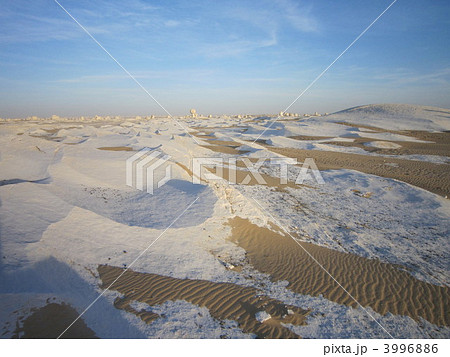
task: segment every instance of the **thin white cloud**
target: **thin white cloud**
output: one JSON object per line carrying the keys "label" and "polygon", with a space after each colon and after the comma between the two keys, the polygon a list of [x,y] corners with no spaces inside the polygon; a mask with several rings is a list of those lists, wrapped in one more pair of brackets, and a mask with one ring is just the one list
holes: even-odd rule
{"label": "thin white cloud", "polygon": [[274,46],[278,44],[277,39],[275,33],[271,33],[267,37],[256,40],[236,40],[218,43],[205,44],[198,49],[199,54],[211,58],[215,58],[232,57],[237,56],[259,49]]}
{"label": "thin white cloud", "polygon": [[[214,71],[205,69],[182,69],[178,70],[140,71],[132,74],[136,79],[160,79],[172,81],[179,81],[183,79],[186,80],[199,81],[210,78],[214,75]],[[70,78],[66,78],[50,81],[54,83],[93,83],[123,80],[129,81],[129,75],[118,73],[113,74],[91,75],[86,75]]]}
{"label": "thin white cloud", "polygon": [[289,0],[272,0],[262,3],[251,3],[234,7],[225,11],[224,15],[236,18],[261,29],[273,32],[278,30],[282,26],[289,26],[299,31],[306,32],[316,32],[319,28],[319,22],[316,16],[312,15],[312,6],[302,6],[297,2]]}
{"label": "thin white cloud", "polygon": [[173,20],[168,20],[164,22],[165,26],[170,27],[176,27],[180,25],[181,23],[179,21]]}
{"label": "thin white cloud", "polygon": [[287,24],[300,31],[305,32],[314,32],[318,31],[319,27],[317,18],[312,15],[312,6],[300,6],[299,2],[295,2],[290,0],[275,0],[275,3],[280,7],[281,11],[281,17],[285,19]]}
{"label": "thin white cloud", "polygon": [[[0,29],[0,43],[21,43],[42,42],[52,40],[70,40],[84,37],[85,35],[69,17],[53,2],[36,0],[32,2],[24,1],[10,2],[3,5],[0,14],[0,21],[2,25]],[[134,29],[141,23],[163,26],[164,19],[159,20],[158,8],[140,0],[131,0],[126,2],[108,1],[90,1],[88,5],[80,4],[66,4],[67,8],[93,35],[104,34],[111,34],[118,35]]]}
{"label": "thin white cloud", "polygon": [[312,14],[311,8],[302,7],[298,4],[289,0],[272,0],[264,2],[237,2],[230,6],[221,10],[217,15],[217,19],[219,26],[226,26],[230,22],[241,23],[241,25],[235,26],[230,26],[228,33],[229,40],[225,39],[209,44],[203,44],[199,50],[200,54],[215,58],[230,56],[236,56],[260,49],[275,46],[279,44],[279,32],[280,28],[287,26],[296,30],[304,32],[315,32],[319,28],[317,19]]}

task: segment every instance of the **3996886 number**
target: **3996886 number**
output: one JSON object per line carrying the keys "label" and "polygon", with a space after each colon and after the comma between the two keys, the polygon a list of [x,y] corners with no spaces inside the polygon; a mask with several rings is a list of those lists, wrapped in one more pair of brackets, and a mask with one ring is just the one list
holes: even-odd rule
{"label": "3996886 number", "polygon": [[384,353],[426,353],[424,354],[431,353],[437,353],[438,351],[438,345],[436,344],[417,344],[411,343],[413,344],[384,344]]}

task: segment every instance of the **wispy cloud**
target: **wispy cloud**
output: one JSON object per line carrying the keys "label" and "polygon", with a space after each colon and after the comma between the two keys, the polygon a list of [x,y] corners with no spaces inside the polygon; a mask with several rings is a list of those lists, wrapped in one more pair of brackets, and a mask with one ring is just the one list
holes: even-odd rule
{"label": "wispy cloud", "polygon": [[229,41],[218,43],[208,44],[201,46],[198,50],[200,54],[210,58],[232,57],[247,53],[251,51],[267,47],[275,46],[277,43],[277,39],[275,33],[267,34],[267,37],[256,40],[237,40]]}
{"label": "wispy cloud", "polygon": [[[189,80],[195,82],[204,80],[212,77],[216,73],[212,70],[204,69],[176,69],[178,70],[139,71],[133,74],[134,77],[138,79],[143,79],[171,81]],[[128,75],[120,73],[113,73],[115,74],[91,75],[85,75],[76,77],[60,79],[49,81],[55,83],[80,83],[89,84],[103,82],[114,82],[120,80],[124,80],[129,81],[130,79]]]}
{"label": "wispy cloud", "polygon": [[[53,3],[37,1],[35,2],[28,2],[18,1],[16,2],[9,2],[2,6],[2,11],[0,15],[0,20],[2,24],[0,28],[0,43],[34,43],[55,40],[71,40],[83,37],[84,35],[74,23],[72,20],[61,14],[59,9],[53,7]],[[100,34],[108,32],[107,28],[97,22],[86,23],[87,29],[94,34]]]}
{"label": "wispy cloud", "polygon": [[172,20],[168,20],[164,22],[165,26],[170,27],[176,27],[180,25],[181,23],[180,21]]}
{"label": "wispy cloud", "polygon": [[275,0],[275,3],[280,7],[281,11],[281,18],[286,20],[286,24],[291,26],[300,31],[307,32],[314,32],[318,31],[319,27],[318,19],[312,14],[312,6],[302,6],[297,2],[289,0]]}
{"label": "wispy cloud", "polygon": [[[296,95],[328,64],[380,9],[376,2],[329,2],[325,5],[313,0],[232,0],[220,1],[200,0],[182,1],[130,0],[58,0],[126,68],[158,97],[162,95],[170,105],[196,100],[210,107],[226,107],[226,97],[235,104],[248,96],[254,99],[245,101],[258,110],[272,100],[262,101],[257,95],[278,100],[277,106],[287,104],[280,97]],[[118,92],[134,94],[134,84],[78,26],[51,0],[16,0],[2,2],[0,14],[0,51],[3,103],[9,106],[25,107],[29,97],[22,94],[31,89],[53,106],[56,97],[68,92],[90,101],[90,93],[94,92],[108,104],[112,92],[118,99],[112,104],[130,109],[130,102]],[[394,9],[370,30],[370,34],[330,70],[315,89],[330,96],[324,102],[332,102],[350,93],[373,93],[372,103],[386,97],[389,90],[389,101],[412,97],[423,103],[425,94],[430,98],[441,97],[441,106],[449,106],[445,90],[450,84],[450,69],[446,32],[448,28],[447,5],[437,4],[431,26],[424,26],[420,20],[431,5],[417,2],[408,9],[407,31],[400,7]],[[67,103],[73,97],[67,94]]]}
{"label": "wispy cloud", "polygon": [[230,56],[236,56],[268,47],[276,47],[279,43],[279,31],[284,27],[288,27],[297,31],[306,32],[316,32],[318,29],[318,22],[315,16],[313,16],[311,8],[301,7],[299,4],[289,0],[277,0],[275,1],[252,2],[244,1],[236,2],[231,6],[221,9],[220,13],[216,15],[221,24],[228,27],[225,31],[229,38],[219,38],[211,44],[203,44],[200,53],[209,57],[216,58]]}
{"label": "wispy cloud", "polygon": [[90,1],[84,5],[80,5],[73,9],[73,10],[79,14],[84,14],[88,16],[92,16],[98,18],[113,18],[118,20],[129,17],[139,17],[148,15],[154,13],[161,8],[139,0],[129,0],[125,2],[120,1],[98,0],[94,2]]}
{"label": "wispy cloud", "polygon": [[[67,15],[52,1],[37,0],[32,2],[19,0],[2,4],[2,10],[0,14],[0,20],[2,24],[0,28],[0,43],[29,43],[56,40],[72,40],[86,36]],[[110,34],[115,36],[133,29],[143,22],[147,24],[152,23],[161,26],[164,20],[158,21],[157,7],[138,0],[131,0],[126,2],[108,1],[101,1],[89,2],[84,5],[82,0],[76,4],[66,4],[61,1],[74,16],[93,34]]]}
{"label": "wispy cloud", "polygon": [[316,32],[319,28],[317,17],[312,14],[312,6],[302,6],[297,2],[289,0],[272,0],[267,2],[257,3],[253,2],[247,3],[240,2],[239,5],[225,11],[223,14],[236,18],[261,29],[271,32],[277,31],[280,27],[285,26],[292,27],[299,31],[306,32]]}

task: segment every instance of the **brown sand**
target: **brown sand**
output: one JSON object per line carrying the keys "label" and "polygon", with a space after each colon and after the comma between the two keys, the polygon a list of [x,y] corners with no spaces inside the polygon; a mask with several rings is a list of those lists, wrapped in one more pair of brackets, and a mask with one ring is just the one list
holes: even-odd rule
{"label": "brown sand", "polygon": [[212,151],[226,154],[235,155],[239,155],[245,153],[249,151],[241,151],[235,148],[238,146],[215,145],[199,145]]}
{"label": "brown sand", "polygon": [[102,147],[96,148],[100,150],[115,151],[132,151],[134,150],[130,147],[120,146],[116,147]]}
{"label": "brown sand", "polygon": [[[247,179],[247,175],[250,179],[246,185],[258,185],[259,183],[253,174],[248,171],[244,170],[240,170],[239,168],[247,168],[243,161],[238,159],[236,162],[236,170],[231,169],[225,165],[222,170],[222,176],[216,168],[205,166],[208,171],[228,181],[234,177],[235,174],[236,181],[232,183],[241,184]],[[289,181],[285,184],[281,184],[280,180],[279,178],[275,178],[269,175],[259,172],[265,183],[268,187],[274,187],[276,190],[283,191],[285,187],[297,188],[304,187],[315,188],[304,184],[295,184],[295,182]],[[176,164],[186,171],[187,174],[191,177],[193,177],[193,173],[188,167],[178,162]],[[255,163],[259,160],[255,158],[247,158],[253,163]],[[204,178],[202,173],[201,181],[206,183],[207,182]]]}
{"label": "brown sand", "polygon": [[[58,337],[79,315],[77,311],[69,305],[65,304],[50,303],[40,309],[35,309],[33,313],[24,320],[22,327],[18,327],[15,331],[15,338],[18,338],[20,332],[24,333],[21,338],[30,339],[54,339]],[[60,338],[71,339],[98,338],[93,332],[80,317]]]}
{"label": "brown sand", "polygon": [[61,130],[68,130],[76,128],[79,128],[76,126],[72,126],[68,127],[55,128],[49,129],[42,129],[44,130],[50,134],[55,134]]}
{"label": "brown sand", "polygon": [[[278,148],[259,142],[269,150],[293,158],[297,158],[301,163],[307,158],[313,158],[320,170],[337,169],[350,169],[374,175],[396,179],[444,196],[450,195],[450,165],[444,164],[438,164],[420,161],[357,154],[315,150],[307,150],[288,148]],[[385,154],[394,154],[398,155],[411,154],[448,155],[450,151],[450,133],[434,133],[415,131],[407,132],[392,132],[397,134],[414,136],[422,140],[430,140],[434,143],[428,143],[398,142],[403,148],[395,149],[386,149],[370,148],[363,145],[364,142],[373,141],[373,139],[368,140],[362,139],[353,143],[337,143],[343,146],[349,145],[362,147],[367,151],[378,151]],[[214,151],[229,154],[240,155],[244,153],[230,146],[224,145],[219,141],[208,140],[213,145],[203,146]],[[279,187],[279,180],[268,177],[267,180],[271,182],[269,186],[275,186],[274,179]],[[252,176],[251,184],[257,184]],[[385,164],[394,162],[396,166]],[[237,175],[245,177],[245,172]],[[267,175],[260,174],[266,179]],[[243,182],[238,179],[238,183]]]}
{"label": "brown sand", "polygon": [[[411,130],[404,130],[400,131],[390,130],[369,126],[352,124],[344,122],[340,122],[339,124],[360,129],[368,129],[374,132],[381,133],[389,133],[407,136],[424,141],[429,141],[429,143],[422,143],[402,141],[380,140],[383,141],[389,141],[401,145],[403,148],[393,149],[387,149],[373,148],[365,146],[361,146],[361,144],[372,141],[376,141],[376,139],[366,138],[355,138],[354,143],[348,142],[331,142],[329,143],[344,146],[353,146],[360,147],[368,151],[379,151],[384,154],[401,155],[433,155],[450,156],[450,131],[438,132],[434,132]],[[300,140],[304,140],[297,136],[292,138]]]}
{"label": "brown sand", "polygon": [[191,135],[195,137],[197,137],[203,139],[214,139],[215,137],[213,132],[205,133],[206,134],[201,134],[194,132],[190,132]]}
{"label": "brown sand", "polygon": [[[450,132],[442,132],[436,133],[411,131],[409,132],[400,132],[399,134],[407,136],[415,137],[421,140],[430,141],[432,142],[426,143],[403,141],[381,140],[370,138],[353,138],[354,142],[344,142],[336,141],[324,142],[328,144],[346,147],[357,147],[369,152],[374,152],[386,155],[429,155],[450,156]],[[402,147],[396,149],[388,148],[381,148],[366,146],[366,144],[374,141],[385,141],[394,143],[399,145]],[[301,140],[317,140],[328,139],[327,137],[303,136],[293,136],[292,139]]]}
{"label": "brown sand", "polygon": [[235,155],[241,155],[249,152],[250,151],[236,149],[241,146],[241,144],[231,140],[229,141],[219,140],[211,138],[206,138],[209,144],[210,145],[199,145],[210,150],[221,153]]}
{"label": "brown sand", "polygon": [[31,137],[38,138],[50,141],[59,142],[64,139],[62,137],[58,137],[43,135],[44,136],[32,135],[28,135]]}
{"label": "brown sand", "polygon": [[[374,175],[396,179],[413,185],[443,196],[450,195],[450,165],[400,159],[356,154],[314,150],[307,150],[266,146],[269,150],[292,158],[297,158],[298,162],[303,162],[307,158],[313,158],[319,169],[319,170],[340,169],[350,169]],[[395,163],[397,166],[386,165],[386,163]]]}
{"label": "brown sand", "polygon": [[[416,279],[408,273],[399,269],[392,265],[346,253],[343,253],[308,243],[300,243],[362,306],[369,306],[375,311],[383,315],[389,312],[398,315],[406,315],[416,320],[423,318],[439,326],[450,326],[450,289],[426,283]],[[249,262],[256,269],[271,276],[274,281],[285,280],[289,282],[288,289],[297,293],[315,296],[321,294],[326,298],[337,303],[357,307],[355,301],[310,257],[305,252],[291,237],[282,235],[265,228],[259,227],[240,217],[236,217],[229,221],[232,228],[232,240],[246,251]]]}
{"label": "brown sand", "polygon": [[[222,176],[217,170],[208,168],[206,167],[209,171],[216,175],[225,179],[226,180],[230,180],[230,178],[236,177],[236,181],[232,182],[238,184],[243,184],[247,177],[249,178],[245,184],[250,186],[263,184],[270,187],[274,187],[281,190],[285,187],[298,188],[303,185],[298,185],[291,181],[289,181],[285,184],[281,184],[279,179],[263,173],[259,172],[260,176],[261,176],[265,183],[260,183],[256,178],[251,172],[245,170],[241,170],[237,169],[235,170],[228,167],[223,167],[222,172]],[[237,161],[237,167],[242,167],[245,165],[241,162]]]}
{"label": "brown sand", "polygon": [[[119,291],[125,297],[116,299],[115,306],[130,312],[135,313],[145,321],[149,323],[160,316],[149,311],[137,311],[130,307],[129,303],[134,300],[146,303],[150,305],[161,304],[167,301],[183,300],[199,306],[208,308],[211,316],[218,320],[223,320],[227,319],[236,321],[245,333],[254,333],[260,338],[298,338],[298,335],[281,325],[281,323],[298,325],[305,323],[305,318],[308,312],[296,306],[286,305],[280,301],[265,296],[257,289],[229,283],[219,283],[203,280],[180,279],[149,273],[139,273],[128,269],[119,280],[110,288]],[[107,287],[123,272],[122,268],[105,265],[100,265],[98,269],[103,289]],[[265,311],[273,317],[261,323],[254,316],[259,311]],[[294,312],[289,315],[288,310]]]}
{"label": "brown sand", "polygon": [[[256,185],[260,184],[253,174],[248,171],[245,163],[241,160],[237,159],[236,164],[236,170],[230,168],[226,166],[222,168],[222,176],[216,169],[205,167],[209,171],[226,180],[236,177],[235,181],[231,180],[233,183],[242,184],[247,177],[250,179],[246,185]],[[242,144],[233,141],[211,140],[207,140],[212,145],[203,145],[201,146],[217,152],[239,156],[248,152],[235,149]],[[293,182],[289,181],[285,184],[281,184],[280,178],[275,178],[258,171],[264,181],[263,185],[276,188],[282,190],[284,186],[295,188],[301,187],[303,185],[297,185]],[[251,163],[255,163],[259,160],[255,158],[247,158]],[[192,177],[192,172],[184,167],[183,167]],[[243,168],[246,170],[241,170],[237,168]]]}
{"label": "brown sand", "polygon": [[215,145],[222,145],[236,147],[243,145],[233,140],[221,140],[212,138],[208,138],[207,140],[210,144]]}

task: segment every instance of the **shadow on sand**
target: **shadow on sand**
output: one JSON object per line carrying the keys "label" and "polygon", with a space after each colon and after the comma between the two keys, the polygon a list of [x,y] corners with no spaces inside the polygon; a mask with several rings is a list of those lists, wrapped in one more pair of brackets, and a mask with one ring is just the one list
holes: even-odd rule
{"label": "shadow on sand", "polygon": [[[6,273],[0,264],[0,303],[3,298],[14,299],[21,302],[25,301],[24,306],[15,306],[16,310],[9,313],[16,313],[18,318],[14,331],[9,331],[11,337],[30,338],[57,338],[75,319],[84,309],[98,297],[99,292],[68,265],[50,257],[29,267]],[[106,298],[102,297],[60,338],[146,338],[144,334],[128,322],[113,306]],[[48,296],[46,305],[32,306],[37,303],[36,296]],[[5,321],[0,321],[0,325],[4,325]]]}

